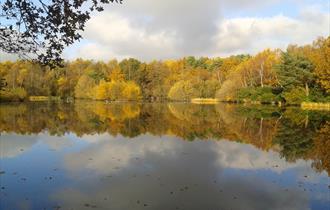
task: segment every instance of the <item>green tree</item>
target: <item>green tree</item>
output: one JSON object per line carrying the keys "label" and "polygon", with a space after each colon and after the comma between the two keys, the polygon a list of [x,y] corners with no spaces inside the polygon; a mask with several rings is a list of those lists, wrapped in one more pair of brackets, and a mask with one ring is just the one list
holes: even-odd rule
{"label": "green tree", "polygon": [[120,62],[119,64],[120,68],[125,76],[125,78],[126,80],[130,80],[137,81],[138,77],[138,72],[141,62],[133,58],[128,58],[130,59],[125,59]]}
{"label": "green tree", "polygon": [[308,97],[306,96],[305,89],[301,87],[297,87],[297,88],[292,89],[289,91],[284,93],[283,95],[286,101],[286,103],[291,104],[299,105],[300,104],[303,102],[308,100]]}
{"label": "green tree", "polygon": [[301,56],[286,52],[282,54],[282,61],[278,68],[278,75],[279,85],[284,88],[284,91],[290,91],[294,88],[301,87],[305,89],[305,93],[307,97],[309,94],[309,90],[310,86],[314,84],[315,80],[315,78],[312,72],[313,70],[313,66],[311,62],[307,59]]}

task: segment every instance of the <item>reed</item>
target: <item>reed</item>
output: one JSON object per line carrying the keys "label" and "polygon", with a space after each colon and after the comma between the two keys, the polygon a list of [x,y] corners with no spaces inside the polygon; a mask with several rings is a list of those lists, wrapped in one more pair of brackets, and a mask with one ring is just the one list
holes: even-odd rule
{"label": "reed", "polygon": [[305,110],[326,110],[330,111],[330,103],[325,103],[309,102],[304,102],[302,103],[301,104],[301,108]]}
{"label": "reed", "polygon": [[59,97],[49,96],[29,96],[29,101],[43,101],[56,100],[60,100],[60,99]]}
{"label": "reed", "polygon": [[219,102],[219,100],[215,98],[193,98],[192,100],[191,98],[191,103],[198,104],[215,104]]}

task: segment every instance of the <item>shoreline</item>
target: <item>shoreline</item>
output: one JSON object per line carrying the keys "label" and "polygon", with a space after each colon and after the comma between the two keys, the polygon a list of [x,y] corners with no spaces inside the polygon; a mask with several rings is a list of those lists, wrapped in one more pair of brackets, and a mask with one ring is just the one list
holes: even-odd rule
{"label": "shoreline", "polygon": [[0,104],[11,103],[18,103],[41,102],[56,102],[73,103],[76,101],[100,102],[103,102],[107,104],[116,103],[173,103],[189,103],[199,105],[214,105],[222,103],[225,104],[247,105],[256,106],[266,106],[289,107],[298,107],[304,110],[326,111],[330,111],[330,103],[314,102],[303,102],[300,104],[295,104],[273,103],[263,103],[259,101],[244,102],[226,101],[222,101],[215,98],[194,98],[190,100],[173,101],[173,100],[154,101],[144,100],[127,100],[107,101],[103,100],[81,99],[76,99],[72,100],[60,99],[57,97],[49,97],[43,96],[41,97],[29,97],[30,100],[18,101],[0,101]]}

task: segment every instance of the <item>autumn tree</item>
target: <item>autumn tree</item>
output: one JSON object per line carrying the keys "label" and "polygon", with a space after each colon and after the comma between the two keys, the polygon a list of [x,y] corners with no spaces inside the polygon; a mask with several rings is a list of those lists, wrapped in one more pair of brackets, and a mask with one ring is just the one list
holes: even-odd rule
{"label": "autumn tree", "polygon": [[313,46],[315,50],[313,56],[312,60],[314,65],[315,65],[315,69],[314,71],[316,75],[318,83],[319,83],[324,90],[328,93],[330,93],[330,42],[330,36],[327,38],[320,38],[316,41],[314,42]]}
{"label": "autumn tree", "polygon": [[94,63],[93,62],[90,66],[89,64],[85,70],[84,70],[86,74],[90,76],[92,78],[97,82],[101,82],[99,81],[106,79],[107,75],[106,73],[108,68],[106,64],[103,62],[99,62],[101,61]]}
{"label": "autumn tree", "polygon": [[93,98],[93,93],[92,91],[96,84],[95,80],[90,77],[91,76],[86,75],[82,75],[79,79],[76,86],[75,87],[75,97],[77,98],[88,99]]}
{"label": "autumn tree", "polygon": [[123,92],[125,85],[125,83],[118,81],[112,81],[108,83],[108,89],[109,93],[108,91],[109,99],[112,100],[118,100],[123,99]]}
{"label": "autumn tree", "polygon": [[190,81],[179,81],[172,86],[168,94],[169,99],[174,100],[179,100],[188,101],[194,97],[198,96],[196,95],[198,94],[196,89],[195,89]]}
{"label": "autumn tree", "polygon": [[243,58],[236,56],[230,56],[230,57],[222,59],[222,62],[217,69],[216,73],[219,83],[223,83],[227,78],[227,77],[231,71],[243,61],[247,59],[245,58],[241,59]]}
{"label": "autumn tree", "polygon": [[330,131],[330,123],[326,122],[317,132],[314,138],[314,147],[310,152],[309,156],[314,159],[313,165],[312,166],[318,170],[320,172],[324,170],[326,170],[329,176],[330,174],[330,155],[328,151],[329,151],[330,147],[329,135]]}
{"label": "autumn tree", "polygon": [[255,77],[255,79],[254,83],[258,86],[264,87],[266,85],[272,85],[276,83],[276,76],[275,72],[273,68],[279,61],[279,57],[277,52],[267,49],[258,54],[254,57],[251,60],[249,64],[252,65],[248,68],[251,68]]}
{"label": "autumn tree", "polygon": [[123,81],[125,80],[125,76],[119,66],[118,64],[116,67],[112,69],[110,74],[108,78],[110,82],[111,81]]}
{"label": "autumn tree", "polygon": [[119,64],[120,68],[125,76],[126,81],[127,80],[130,80],[137,81],[139,67],[140,67],[141,62],[136,59],[132,58],[128,58],[130,59],[125,59],[120,62]]}
{"label": "autumn tree", "polygon": [[167,98],[167,94],[170,87],[166,85],[164,83],[166,79],[169,75],[169,70],[166,65],[158,61],[152,61],[152,62],[144,66],[144,68],[141,73],[142,73],[141,78],[143,81],[139,80],[142,84],[142,88],[143,94],[145,98],[153,101],[154,100],[164,100]]}
{"label": "autumn tree", "polygon": [[[15,93],[27,93],[20,95],[33,96],[59,96],[63,99],[74,97],[103,100],[130,100],[142,97],[146,101],[161,101],[170,98],[177,100],[186,100],[191,97],[210,98],[216,97],[221,100],[230,101],[238,101],[268,103],[285,102],[299,104],[303,101],[311,101],[326,102],[330,100],[327,91],[327,55],[329,38],[325,39],[320,38],[312,45],[299,46],[290,45],[285,53],[280,54],[278,50],[265,50],[254,56],[246,55],[231,56],[226,58],[209,58],[203,57],[197,58],[190,56],[183,59],[146,62],[141,62],[132,58],[119,61],[112,59],[107,62],[77,59],[72,61],[64,62],[54,70],[48,66],[41,65],[37,63],[20,60],[13,62],[0,62],[0,71],[1,87],[3,95],[7,93],[6,101],[12,97],[17,99]],[[189,90],[193,89],[193,95]],[[21,88],[17,92],[16,88]]]}
{"label": "autumn tree", "polygon": [[106,100],[111,98],[110,91],[110,86],[109,82],[105,82],[104,80],[101,80],[99,84],[96,86],[95,86],[93,91],[94,93],[94,99],[99,100]]}
{"label": "autumn tree", "polygon": [[141,99],[141,90],[139,86],[135,84],[135,82],[130,81],[126,83],[125,84],[122,94],[124,99],[129,100],[137,100]]}

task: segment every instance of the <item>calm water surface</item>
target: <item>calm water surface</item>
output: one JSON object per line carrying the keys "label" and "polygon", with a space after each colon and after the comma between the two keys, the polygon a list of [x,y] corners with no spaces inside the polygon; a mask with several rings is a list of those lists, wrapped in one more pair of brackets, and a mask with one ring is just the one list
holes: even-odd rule
{"label": "calm water surface", "polygon": [[162,210],[183,209],[191,210],[240,209],[244,210],[289,209],[320,209],[329,210],[330,206],[330,113],[305,111],[295,108],[280,108],[272,106],[254,107],[223,104],[213,105],[198,105],[178,103],[148,104],[130,104],[126,103],[108,104],[100,102],[78,102],[74,104],[48,103],[39,102],[22,104],[0,104],[0,156],[0,210],[41,209],[112,209],[116,210],[137,209],[158,209]]}

